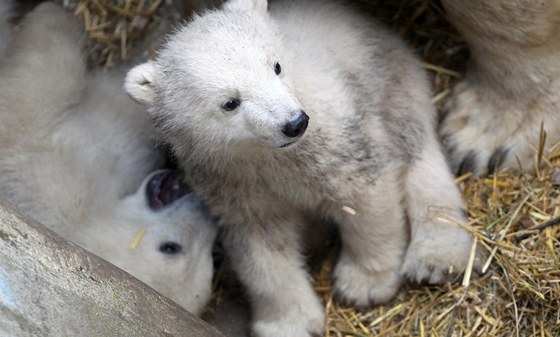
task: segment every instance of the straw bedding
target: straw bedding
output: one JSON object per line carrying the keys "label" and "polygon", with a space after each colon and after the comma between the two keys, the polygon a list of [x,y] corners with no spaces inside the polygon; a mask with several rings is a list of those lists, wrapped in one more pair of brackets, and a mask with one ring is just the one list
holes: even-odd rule
{"label": "straw bedding", "polygon": [[[542,167],[534,174],[501,172],[489,177],[475,178],[464,176],[457,179],[468,204],[470,229],[477,239],[477,248],[487,252],[485,274],[479,275],[474,271],[440,287],[406,285],[396,299],[385,305],[367,310],[339,306],[332,298],[328,278],[330,264],[326,262],[316,279],[316,290],[324,298],[328,320],[326,336],[544,336],[560,336],[560,146],[546,159],[539,154],[539,145],[535,144],[536,151],[535,160]],[[468,54],[467,48],[457,33],[445,22],[443,9],[437,1],[423,0],[406,0],[388,1],[360,0],[358,4],[389,25],[414,48],[421,57],[432,79],[435,105],[440,107],[448,95],[451,87],[461,76]],[[160,0],[66,0],[65,5],[83,19],[90,38],[88,49],[92,63],[109,68],[128,57],[132,48],[140,43],[152,25],[161,19],[162,7],[167,14],[171,5]]]}

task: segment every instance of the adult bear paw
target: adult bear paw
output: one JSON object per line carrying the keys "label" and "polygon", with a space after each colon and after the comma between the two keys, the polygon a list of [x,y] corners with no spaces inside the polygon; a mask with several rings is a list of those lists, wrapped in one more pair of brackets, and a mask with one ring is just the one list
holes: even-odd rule
{"label": "adult bear paw", "polygon": [[560,141],[560,80],[556,79],[550,83],[550,90],[544,91],[538,95],[527,95],[531,97],[510,96],[488,88],[470,79],[466,79],[456,85],[450,98],[446,104],[440,132],[444,145],[447,149],[453,171],[459,175],[471,172],[477,175],[490,174],[499,169],[510,168],[517,170],[530,171],[534,170],[540,142],[541,126],[547,134],[544,156]]}

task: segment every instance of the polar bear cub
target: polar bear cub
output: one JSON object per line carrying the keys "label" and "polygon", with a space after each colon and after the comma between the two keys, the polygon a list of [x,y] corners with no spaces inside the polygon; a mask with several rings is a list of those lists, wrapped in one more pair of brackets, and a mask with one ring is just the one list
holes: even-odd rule
{"label": "polar bear cub", "polygon": [[132,69],[127,76],[125,86],[130,96],[147,105],[149,114],[160,134],[169,142],[190,173],[188,178],[195,191],[206,201],[224,230],[224,244],[242,281],[247,287],[253,306],[253,331],[260,337],[321,335],[324,328],[324,310],[310,283],[302,255],[301,229],[313,217],[334,220],[339,226],[343,247],[332,276],[333,288],[339,300],[361,306],[383,303],[394,296],[405,278],[436,283],[442,282],[449,269],[460,270],[466,265],[472,238],[464,228],[463,201],[447,166],[435,134],[435,112],[430,102],[429,85],[416,59],[398,39],[367,18],[335,1],[277,1],[268,6],[265,0],[230,0],[220,9],[196,16],[173,34],[156,58]]}
{"label": "polar bear cub", "polygon": [[77,19],[56,5],[44,2],[25,17],[7,48],[5,57],[0,60],[0,195],[62,236],[97,254],[140,279],[195,314],[200,314],[210,296],[213,267],[211,252],[217,229],[198,198],[193,193],[181,193],[178,175],[168,170],[156,170],[163,165],[163,158],[155,150],[155,133],[141,106],[131,100],[122,89],[122,76],[85,70],[85,59],[82,54],[84,33]]}

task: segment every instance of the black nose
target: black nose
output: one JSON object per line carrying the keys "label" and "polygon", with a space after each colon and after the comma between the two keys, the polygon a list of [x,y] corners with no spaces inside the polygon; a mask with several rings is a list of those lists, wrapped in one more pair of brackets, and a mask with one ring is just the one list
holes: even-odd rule
{"label": "black nose", "polygon": [[294,138],[303,135],[308,125],[309,117],[306,113],[302,110],[299,116],[285,124],[282,131],[287,137]]}

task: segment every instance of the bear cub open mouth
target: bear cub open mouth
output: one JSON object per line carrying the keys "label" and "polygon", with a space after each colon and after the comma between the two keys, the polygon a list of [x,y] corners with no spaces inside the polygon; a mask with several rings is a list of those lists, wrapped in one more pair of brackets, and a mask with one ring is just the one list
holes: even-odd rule
{"label": "bear cub open mouth", "polygon": [[181,181],[182,176],[177,171],[171,170],[166,170],[153,175],[147,184],[146,190],[149,206],[152,210],[157,211],[170,205],[182,197],[193,191],[185,184]]}

